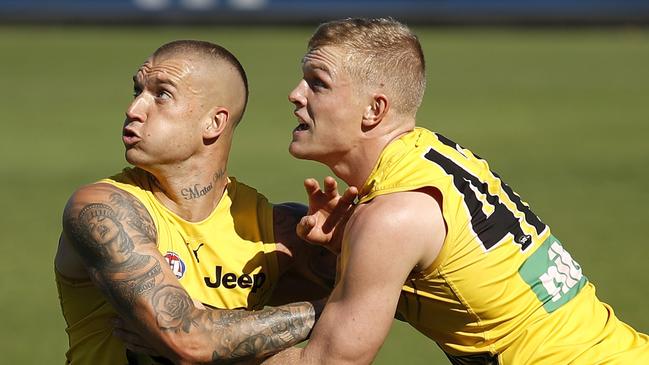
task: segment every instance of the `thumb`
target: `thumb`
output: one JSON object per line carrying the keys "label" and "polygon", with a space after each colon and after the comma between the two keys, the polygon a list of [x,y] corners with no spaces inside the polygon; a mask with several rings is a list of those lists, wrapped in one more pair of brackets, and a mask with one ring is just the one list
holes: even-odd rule
{"label": "thumb", "polygon": [[316,219],[312,216],[308,215],[303,217],[302,217],[297,226],[296,227],[296,233],[301,239],[306,240],[306,238],[316,224]]}

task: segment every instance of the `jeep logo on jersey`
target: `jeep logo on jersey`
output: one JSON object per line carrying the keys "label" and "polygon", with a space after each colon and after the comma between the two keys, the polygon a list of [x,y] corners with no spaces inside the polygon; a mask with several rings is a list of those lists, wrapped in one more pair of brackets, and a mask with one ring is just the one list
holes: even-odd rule
{"label": "jeep logo on jersey", "polygon": [[224,288],[233,289],[237,286],[241,288],[251,288],[251,292],[254,293],[263,285],[266,279],[266,275],[264,273],[260,273],[251,275],[245,273],[238,277],[235,273],[226,273],[222,275],[222,266],[215,266],[215,278],[214,282],[210,277],[205,277],[204,280],[206,285],[211,288],[218,288],[222,284]]}
{"label": "jeep logo on jersey", "polygon": [[177,254],[173,252],[168,252],[163,256],[169,265],[171,270],[178,279],[182,278],[184,274],[186,268],[185,264]]}

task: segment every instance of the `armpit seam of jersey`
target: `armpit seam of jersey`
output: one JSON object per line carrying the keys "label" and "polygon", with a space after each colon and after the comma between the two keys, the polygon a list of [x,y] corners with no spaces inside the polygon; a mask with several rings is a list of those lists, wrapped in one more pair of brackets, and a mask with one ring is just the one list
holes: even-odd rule
{"label": "armpit seam of jersey", "polygon": [[445,274],[444,270],[441,265],[438,272],[440,276],[447,284],[453,293],[460,302],[466,309],[469,314],[475,318],[476,322],[480,329],[484,342],[487,342],[489,339],[485,331],[480,317],[475,312],[468,303],[454,284]]}

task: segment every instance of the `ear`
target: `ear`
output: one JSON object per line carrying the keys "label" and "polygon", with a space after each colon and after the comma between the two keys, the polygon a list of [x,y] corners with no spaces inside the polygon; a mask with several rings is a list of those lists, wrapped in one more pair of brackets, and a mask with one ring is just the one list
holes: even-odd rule
{"label": "ear", "polygon": [[369,105],[366,106],[366,109],[363,115],[362,123],[363,129],[369,129],[373,128],[379,124],[383,120],[387,114],[390,106],[388,97],[384,94],[374,94]]}
{"label": "ear", "polygon": [[229,112],[226,108],[222,107],[213,107],[208,114],[209,118],[206,123],[203,132],[203,139],[212,139],[216,138],[222,134],[230,122],[229,116]]}

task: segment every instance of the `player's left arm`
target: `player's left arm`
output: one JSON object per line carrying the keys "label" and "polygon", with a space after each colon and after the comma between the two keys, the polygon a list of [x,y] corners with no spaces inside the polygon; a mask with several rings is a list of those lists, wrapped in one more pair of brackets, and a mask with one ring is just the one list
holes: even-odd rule
{"label": "player's left arm", "polygon": [[307,207],[298,203],[283,203],[274,205],[273,210],[274,236],[278,252],[278,260],[281,276],[278,282],[270,304],[275,305],[289,303],[295,301],[320,299],[329,295],[333,287],[335,276],[336,256],[324,247],[308,243],[300,239],[296,233],[296,227],[300,221],[307,213]]}
{"label": "player's left arm", "polygon": [[411,271],[430,265],[441,249],[446,234],[439,204],[432,196],[423,192],[404,192],[377,197],[371,202],[358,207],[348,222],[343,241],[341,277],[312,333],[309,343],[304,349],[294,348],[282,351],[264,362],[270,364],[367,364],[371,363],[387,335],[393,319],[402,286]]}
{"label": "player's left arm", "polygon": [[304,182],[309,204],[308,208],[296,203],[279,204],[274,207],[274,229],[278,250],[282,253],[279,260],[282,276],[274,292],[273,304],[282,304],[298,300],[322,298],[329,295],[335,283],[337,266],[344,227],[354,207],[354,201],[358,193],[357,187],[350,186],[339,195],[337,181],[329,176],[324,179],[322,190],[317,180],[308,177]]}

